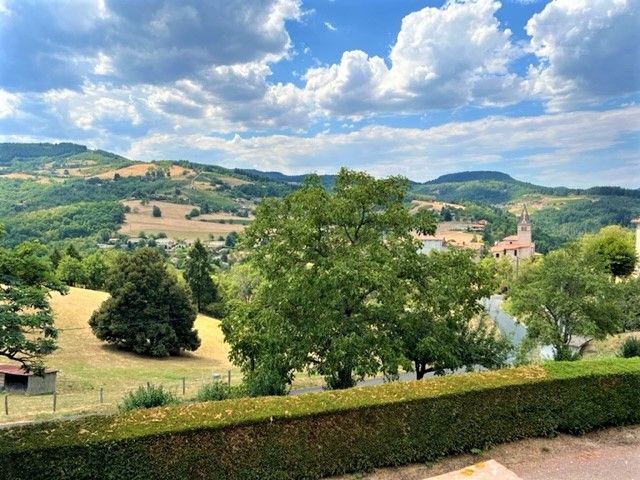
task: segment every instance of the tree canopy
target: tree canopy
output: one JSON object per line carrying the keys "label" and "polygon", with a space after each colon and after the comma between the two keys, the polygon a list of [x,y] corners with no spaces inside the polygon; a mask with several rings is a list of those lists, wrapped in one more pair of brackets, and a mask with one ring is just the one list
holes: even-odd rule
{"label": "tree canopy", "polygon": [[58,332],[54,324],[53,314],[49,304],[49,291],[65,292],[64,286],[57,280],[48,257],[48,252],[43,246],[33,243],[24,243],[13,249],[0,248],[0,355],[19,362],[28,370],[40,373],[44,370],[43,357],[55,350]]}
{"label": "tree canopy", "polygon": [[511,347],[509,339],[499,336],[489,322],[484,322],[484,309],[479,300],[491,295],[496,287],[495,265],[490,262],[475,262],[472,251],[460,249],[454,249],[444,252],[432,252],[426,256],[420,256],[416,265],[414,288],[409,291],[406,314],[401,317],[401,334],[406,358],[413,362],[418,380],[428,372],[443,373],[447,370],[470,368],[480,365],[490,369],[504,365]]}
{"label": "tree canopy", "polygon": [[204,312],[206,306],[217,300],[217,289],[211,277],[212,269],[209,252],[198,238],[190,249],[184,264],[184,276],[191,290],[193,298],[197,306],[198,311]]}
{"label": "tree canopy", "polygon": [[557,359],[571,358],[569,346],[576,334],[590,338],[599,338],[620,331],[627,315],[623,308],[621,287],[612,281],[605,265],[581,253],[579,247],[574,245],[574,248],[552,251],[543,258],[529,264],[515,281],[509,292],[509,296],[513,310],[527,325],[529,339],[536,343],[552,345],[555,349]]}
{"label": "tree canopy", "polygon": [[581,239],[580,244],[586,254],[604,262],[606,268],[614,277],[624,277],[633,273],[636,263],[635,239],[633,233],[629,230],[616,225],[611,225],[601,229],[598,233],[590,235],[586,235]]}
{"label": "tree canopy", "polygon": [[397,334],[398,319],[404,313],[404,300],[409,280],[409,265],[419,256],[412,231],[435,232],[435,220],[427,211],[413,217],[403,203],[409,182],[399,177],[377,180],[366,174],[342,169],[336,178],[333,192],[326,191],[317,176],[309,176],[301,189],[282,199],[264,200],[257,209],[255,221],[245,230],[243,245],[249,248],[248,261],[263,280],[248,302],[233,305],[223,325],[235,359],[252,375],[275,375],[283,382],[288,382],[296,369],[324,375],[330,388],[351,387],[359,377],[380,372],[395,373],[402,358],[402,346]]}
{"label": "tree canopy", "polygon": [[167,270],[162,255],[155,249],[146,247],[137,250],[131,254],[122,254],[116,259],[105,284],[106,289],[111,295],[92,316],[89,323],[95,335],[100,339],[136,353],[160,357],[179,354],[184,350],[196,350],[200,345],[200,339],[193,327],[197,312],[192,305],[188,288],[179,283],[175,275]]}

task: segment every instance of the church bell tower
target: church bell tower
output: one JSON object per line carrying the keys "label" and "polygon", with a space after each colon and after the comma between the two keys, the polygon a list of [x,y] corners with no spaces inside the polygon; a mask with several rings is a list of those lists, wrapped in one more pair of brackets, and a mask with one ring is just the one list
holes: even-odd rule
{"label": "church bell tower", "polygon": [[517,231],[518,242],[524,244],[532,244],[532,239],[531,224],[528,211],[525,203],[523,209],[518,222]]}

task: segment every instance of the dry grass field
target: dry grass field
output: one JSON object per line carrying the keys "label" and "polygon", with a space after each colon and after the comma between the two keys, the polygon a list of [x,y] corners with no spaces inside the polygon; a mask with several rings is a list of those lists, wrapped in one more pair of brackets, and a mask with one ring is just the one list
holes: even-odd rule
{"label": "dry grass field", "polygon": [[[116,173],[122,177],[145,176],[146,172],[154,170],[158,167],[151,163],[139,163],[115,170],[111,170],[97,175],[98,178],[107,179],[112,179]],[[171,165],[170,172],[171,177],[180,177],[194,174],[193,170],[183,168],[177,165]]]}
{"label": "dry grass field", "polygon": [[411,211],[414,213],[421,208],[427,207],[439,212],[446,206],[457,209],[462,209],[466,208],[462,205],[452,203],[442,202],[434,200],[414,200],[411,202],[412,206]]}
{"label": "dry grass field", "polygon": [[[108,297],[108,293],[76,288],[71,288],[67,295],[53,294],[51,301],[60,335],[58,341],[59,349],[46,359],[47,367],[59,370],[57,381],[56,415],[66,415],[90,412],[113,411],[127,392],[147,383],[162,384],[182,396],[182,378],[186,379],[186,398],[193,397],[201,385],[211,380],[213,374],[220,374],[226,381],[228,369],[232,371],[232,383],[238,383],[241,379],[239,370],[230,363],[227,357],[228,348],[223,339],[219,321],[202,315],[198,316],[195,326],[203,343],[196,352],[186,353],[180,357],[160,358],[145,357],[119,350],[103,343],[94,336],[88,324],[91,314]],[[52,417],[52,395],[31,396],[9,395],[9,414],[0,416],[0,422]],[[100,403],[100,391],[102,387],[103,403]]]}
{"label": "dry grass field", "polygon": [[[194,207],[190,205],[176,204],[165,202],[151,202],[145,206],[136,200],[122,202],[131,208],[131,213],[126,214],[125,220],[120,229],[121,233],[131,236],[136,236],[142,231],[148,234],[166,233],[169,238],[190,239],[200,238],[202,240],[208,239],[209,234],[216,236],[225,236],[232,231],[240,232],[244,227],[240,224],[226,224],[200,221],[200,219],[206,220],[223,219],[248,220],[243,218],[224,213],[208,214],[188,221],[185,217]],[[152,209],[154,205],[158,206],[162,213],[162,217],[152,217]]]}
{"label": "dry grass field", "polygon": [[528,195],[525,195],[516,202],[514,202],[508,205],[508,211],[515,215],[520,215],[522,209],[522,205],[526,204],[527,208],[530,213],[546,208],[554,208],[558,209],[569,202],[590,198],[583,195],[557,196],[537,195],[532,194]]}
{"label": "dry grass field", "polygon": [[[195,325],[202,342],[198,351],[186,353],[178,357],[156,358],[141,356],[112,347],[98,340],[93,334],[88,324],[91,315],[108,297],[108,293],[71,287],[67,295],[53,294],[51,300],[57,326],[60,330],[58,349],[46,359],[47,367],[59,370],[57,378],[56,413],[53,412],[53,395],[26,396],[17,394],[9,394],[9,416],[2,411],[4,395],[0,396],[0,424],[26,420],[47,419],[63,416],[115,411],[124,396],[129,392],[147,383],[160,384],[173,391],[181,398],[192,399],[202,385],[210,382],[216,373],[225,381],[230,370],[232,384],[241,383],[241,372],[228,361],[228,346],[224,341],[218,320],[202,315],[198,315]],[[321,384],[322,378],[299,375],[294,384],[296,388]],[[186,389],[183,397],[183,377]],[[102,389],[102,404],[99,398]]]}
{"label": "dry grass field", "polygon": [[436,236],[445,238],[447,242],[454,241],[456,246],[463,246],[475,249],[479,249],[483,246],[482,236],[482,232],[470,232],[462,231],[462,229],[466,228],[467,223],[457,222],[439,222],[436,232]]}

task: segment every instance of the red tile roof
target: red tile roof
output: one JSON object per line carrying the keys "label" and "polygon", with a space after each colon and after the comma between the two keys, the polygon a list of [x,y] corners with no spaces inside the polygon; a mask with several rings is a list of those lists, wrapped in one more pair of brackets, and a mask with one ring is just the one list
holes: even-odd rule
{"label": "red tile roof", "polygon": [[[0,374],[20,375],[23,376],[32,376],[34,372],[27,372],[19,365],[14,365],[2,364],[0,367]],[[54,373],[59,370],[53,370],[47,369],[44,373]]]}
{"label": "red tile roof", "polygon": [[510,242],[502,241],[491,247],[491,252],[498,252],[506,250],[516,250],[524,248],[531,248],[532,244],[528,243]]}

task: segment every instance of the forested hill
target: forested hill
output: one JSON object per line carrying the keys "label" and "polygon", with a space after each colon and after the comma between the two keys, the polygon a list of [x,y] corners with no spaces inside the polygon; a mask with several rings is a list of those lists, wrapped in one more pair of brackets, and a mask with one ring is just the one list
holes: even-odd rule
{"label": "forested hill", "polygon": [[[124,218],[123,201],[130,199],[158,201],[190,205],[204,211],[225,212],[242,215],[250,214],[262,197],[280,197],[300,187],[305,175],[292,175],[248,169],[233,169],[184,161],[169,161],[139,162],[108,152],[70,143],[49,144],[0,143],[0,223],[5,225],[4,243],[13,243],[36,238],[48,242],[63,242],[72,239],[85,239],[89,243],[94,242],[96,235],[116,232]],[[534,234],[541,249],[548,250],[582,234],[612,223],[628,226],[631,218],[640,215],[640,191],[615,187],[595,187],[581,190],[562,187],[548,187],[520,181],[502,172],[488,171],[449,173],[427,183],[411,183],[412,198],[430,199],[461,204],[480,204],[515,214],[524,202],[528,204],[534,221]],[[320,175],[322,183],[330,189],[334,180],[334,175]]]}

